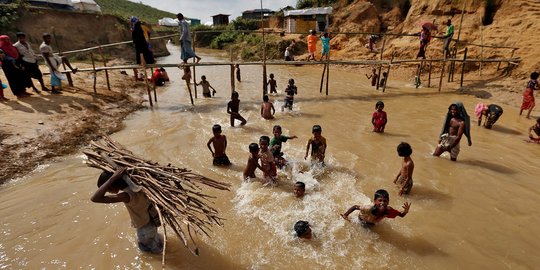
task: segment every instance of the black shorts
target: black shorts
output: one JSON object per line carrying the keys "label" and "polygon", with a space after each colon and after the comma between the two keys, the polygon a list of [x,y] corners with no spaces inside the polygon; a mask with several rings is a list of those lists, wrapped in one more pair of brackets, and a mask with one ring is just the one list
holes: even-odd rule
{"label": "black shorts", "polygon": [[284,101],[285,105],[283,106],[290,108],[292,108],[294,101],[294,99],[290,99],[286,98]]}
{"label": "black shorts", "polygon": [[24,60],[22,61],[21,61],[23,66],[26,73],[30,75],[31,78],[37,79],[41,79],[42,77],[42,72],[41,72],[37,63],[38,62],[34,63],[25,62]]}
{"label": "black shorts", "polygon": [[213,161],[213,165],[220,166],[227,165],[227,166],[232,164],[226,155],[223,156],[218,157],[214,157]]}

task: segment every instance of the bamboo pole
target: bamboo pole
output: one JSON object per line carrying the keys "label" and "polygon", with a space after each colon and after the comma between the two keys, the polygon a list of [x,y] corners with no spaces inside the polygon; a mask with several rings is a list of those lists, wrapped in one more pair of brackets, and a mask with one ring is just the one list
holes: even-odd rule
{"label": "bamboo pole", "polygon": [[324,79],[326,71],[327,66],[326,62],[323,67],[323,72],[321,77],[320,88],[320,93],[322,93],[322,91],[324,83]]}
{"label": "bamboo pole", "polygon": [[455,45],[455,47],[457,47],[460,40],[460,36],[463,23],[465,7],[465,2],[467,1],[463,1],[461,16],[460,23],[458,30],[458,35]]}
{"label": "bamboo pole", "polygon": [[[267,58],[266,51],[265,27],[264,26],[263,14],[261,11],[261,23],[263,42],[263,96],[268,94],[267,75],[266,62]],[[260,7],[262,11],[263,9],[263,7],[262,0],[260,0]]]}
{"label": "bamboo pole", "polygon": [[[480,26],[480,31],[481,41],[482,46],[483,44],[483,26]],[[479,67],[479,75],[482,76],[482,72],[483,64],[484,63],[480,62]],[[481,47],[480,56],[481,61],[483,58],[483,47]]]}
{"label": "bamboo pole", "polygon": [[[380,59],[381,60],[383,59],[383,55],[386,41],[386,36],[383,35],[383,42],[381,50]],[[379,89],[379,85],[381,72],[382,67],[380,64],[378,70],[378,75],[377,80],[376,87],[377,91]]]}
{"label": "bamboo pole", "polygon": [[93,89],[94,93],[97,93],[96,87],[97,79],[97,74],[96,70],[94,57],[92,52],[91,51],[90,55],[92,63],[93,75]]}
{"label": "bamboo pole", "polygon": [[[196,69],[194,65],[193,68],[193,72],[194,88],[194,92],[196,100],[198,98],[197,91],[197,86],[196,79],[197,81],[196,73]],[[195,54],[196,33],[192,31],[193,38],[192,49]],[[196,58],[193,58],[193,62],[196,63]]]}
{"label": "bamboo pole", "polygon": [[461,76],[460,83],[460,87],[463,87],[464,73],[464,72],[466,61],[468,48],[466,46],[464,53],[462,65]]}
{"label": "bamboo pole", "polygon": [[386,86],[388,82],[389,74],[392,64],[393,58],[394,58],[394,54],[392,51],[391,61],[390,59],[390,64],[388,66],[386,79],[385,79],[382,92],[385,92]]}
{"label": "bamboo pole", "polygon": [[[157,104],[157,95],[156,86],[156,82],[154,79],[152,85],[153,85],[152,89],[153,87],[154,99],[154,100]],[[152,67],[151,70],[151,74],[152,74],[151,78],[153,78],[154,71]]]}
{"label": "bamboo pole", "polygon": [[439,82],[438,91],[441,92],[443,77],[444,77],[444,67],[445,69],[446,60],[443,60],[442,62],[441,71],[440,78]]}
{"label": "bamboo pole", "polygon": [[429,69],[428,82],[428,86],[427,86],[429,89],[431,81],[432,69],[432,61],[430,61],[429,64]]}
{"label": "bamboo pole", "polygon": [[330,65],[329,56],[329,52],[326,57],[327,57],[326,63],[327,61],[326,70],[327,68],[326,75],[326,96],[328,96],[329,92],[329,71],[330,73],[329,69]]}
{"label": "bamboo pole", "polygon": [[[188,89],[188,91],[190,98],[191,104],[194,105],[194,102],[192,94],[190,85],[190,81],[186,79],[185,82],[186,80],[186,85]],[[186,74],[185,72],[185,68],[187,67],[183,66],[182,68],[184,71],[184,75]],[[184,80],[184,76],[182,76],[182,80]]]}
{"label": "bamboo pole", "polygon": [[235,90],[235,83],[234,72],[234,68],[232,52],[232,47],[230,50],[230,79],[231,91],[231,95]]}
{"label": "bamboo pole", "polygon": [[141,52],[140,57],[140,61],[143,69],[144,79],[144,80],[146,87],[148,95],[149,102],[151,107],[153,107],[152,97],[151,94],[150,87],[149,87],[147,74],[146,67],[146,63],[144,57],[144,56]]}
{"label": "bamboo pole", "polygon": [[[104,67],[107,67],[107,59],[105,57],[105,53],[104,55],[101,45],[99,49],[102,58]],[[107,87],[109,91],[111,90],[110,85],[110,81],[109,77],[108,70],[105,70],[106,79]]]}

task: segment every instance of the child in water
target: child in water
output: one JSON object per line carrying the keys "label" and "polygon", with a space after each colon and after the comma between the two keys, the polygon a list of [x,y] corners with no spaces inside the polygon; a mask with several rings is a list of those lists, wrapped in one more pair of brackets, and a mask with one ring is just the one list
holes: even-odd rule
{"label": "child in water", "polygon": [[274,75],[272,72],[269,76],[270,79],[268,80],[267,85],[271,86],[270,87],[270,93],[278,94],[277,93],[277,83],[275,79],[274,80]]}
{"label": "child in water", "polygon": [[401,168],[393,183],[397,184],[399,188],[399,194],[400,196],[404,194],[409,194],[412,188],[413,184],[413,180],[412,176],[414,168],[414,163],[410,156],[412,153],[412,148],[408,143],[402,142],[397,147],[397,152],[400,157],[403,157],[403,160]]}
{"label": "child in water", "polygon": [[306,152],[304,159],[307,159],[310,148],[311,146],[311,161],[312,165],[316,163],[320,163],[320,164],[324,165],[325,152],[327,147],[326,139],[322,135],[322,129],[320,125],[313,125],[312,131],[313,137],[308,140]]}
{"label": "child in water", "polygon": [[366,73],[365,75],[367,79],[371,79],[371,84],[374,88],[375,87],[377,83],[378,75],[375,68],[372,68],[372,74],[369,75],[369,77]]}
{"label": "child in water", "polygon": [[236,119],[240,120],[242,126],[246,124],[247,122],[239,113],[239,102],[240,104],[239,96],[238,92],[234,91],[231,96],[231,101],[229,101],[227,107],[227,111],[230,115],[230,123],[233,128],[234,126],[235,119]]}
{"label": "child in water", "polygon": [[[162,252],[163,248],[163,241],[157,230],[160,225],[159,219],[159,215],[155,207],[148,198],[142,191],[134,192],[122,178],[126,172],[126,168],[119,168],[114,174],[110,172],[104,171],[100,175],[97,183],[98,189],[91,198],[91,201],[95,203],[116,203],[123,202],[128,212],[131,219],[132,226],[136,228],[137,232],[137,240],[139,249],[144,252],[148,252],[158,254]],[[107,192],[115,195],[106,195]]]}
{"label": "child in water", "polygon": [[386,83],[387,79],[387,74],[388,76],[387,72],[383,72],[382,75],[382,76],[379,83],[379,87],[384,87]]}
{"label": "child in water", "polygon": [[261,105],[261,117],[268,120],[273,119],[274,119],[275,109],[272,103],[268,101],[270,100],[269,99],[268,95],[264,95],[263,98],[263,102]]}
{"label": "child in water", "polygon": [[[208,97],[215,96],[216,90],[210,85],[209,81],[206,80],[206,76],[204,75],[202,76],[201,77],[201,82],[197,83],[195,81],[195,85],[201,85],[203,89],[203,95],[204,97]],[[210,89],[210,87],[213,91],[211,94]]]}
{"label": "child in water", "polygon": [[298,198],[302,198],[304,196],[305,192],[305,183],[299,181],[295,183],[293,191],[294,196]]}
{"label": "child in water", "polygon": [[[221,134],[222,132],[221,125],[215,124],[212,128],[213,133],[214,137],[210,138],[207,144],[208,148],[212,154],[213,160],[213,165],[220,166],[225,166],[232,165],[228,158],[225,152],[227,145],[227,141],[226,136]],[[211,143],[214,146],[214,152],[211,147]]]}
{"label": "child in water", "polygon": [[359,219],[363,227],[368,228],[373,226],[380,221],[385,218],[394,218],[398,216],[405,217],[409,211],[411,203],[405,202],[403,206],[404,211],[402,212],[396,210],[389,206],[389,195],[387,191],[383,189],[375,191],[374,200],[374,205],[369,205],[363,206],[355,205],[348,209],[345,213],[340,215],[346,220],[350,222],[349,216],[354,210],[360,210]]}
{"label": "child in water", "polygon": [[287,88],[285,89],[286,95],[286,97],[284,101],[284,104],[281,109],[284,111],[284,108],[289,108],[289,110],[292,110],[293,105],[294,101],[294,95],[297,94],[297,86],[296,88],[294,79],[290,78],[289,81]]}
{"label": "child in water", "polygon": [[307,239],[311,239],[312,237],[312,232],[309,223],[306,221],[300,220],[295,223],[294,228],[295,233],[298,238]]}
{"label": "child in water", "polygon": [[372,115],[372,121],[371,119],[374,129],[373,127],[373,132],[383,133],[387,122],[387,115],[385,111],[383,111],[384,107],[384,103],[382,101],[378,101],[375,108],[376,110]]}
{"label": "child in water", "polygon": [[243,174],[243,177],[245,181],[256,178],[255,171],[258,167],[261,171],[262,169],[258,162],[259,158],[259,150],[260,152],[259,145],[256,143],[251,143],[249,146],[249,151],[250,153],[246,167]]}
{"label": "child in water", "polygon": [[261,161],[261,169],[263,172],[266,185],[273,185],[277,184],[277,169],[273,155],[269,148],[270,137],[266,136],[261,136],[259,141],[260,151],[259,157]]}
{"label": "child in water", "polygon": [[276,124],[273,128],[273,132],[274,136],[270,142],[270,148],[275,159],[278,168],[282,168],[286,165],[286,161],[283,157],[283,152],[281,152],[282,144],[283,142],[287,142],[287,140],[291,139],[291,140],[296,138],[298,137],[294,135],[292,136],[288,136],[282,135],[282,130],[281,126],[277,125]]}
{"label": "child in water", "polygon": [[[537,118],[536,123],[536,124],[530,127],[529,130],[529,142],[538,143],[540,143],[540,118]],[[533,131],[536,135],[536,138],[533,133]]]}

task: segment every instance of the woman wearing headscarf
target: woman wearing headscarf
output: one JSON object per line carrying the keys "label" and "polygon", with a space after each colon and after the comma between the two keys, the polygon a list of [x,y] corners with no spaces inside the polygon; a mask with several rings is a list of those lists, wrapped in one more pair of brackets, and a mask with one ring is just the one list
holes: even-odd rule
{"label": "woman wearing headscarf", "polygon": [[0,38],[0,49],[2,49],[6,55],[16,60],[18,60],[20,55],[19,54],[17,50],[13,45],[10,40],[9,36],[5,35],[1,35]]}
{"label": "woman wearing headscarf", "polygon": [[16,62],[14,58],[8,55],[0,48],[0,60],[2,69],[8,81],[9,86],[14,95],[18,97],[26,97],[32,94],[26,92],[26,88],[31,86],[31,82],[30,78],[24,71]]}
{"label": "woman wearing headscarf", "polygon": [[[141,64],[140,56],[142,53],[146,64],[154,64],[155,62],[153,55],[149,48],[142,26],[141,21],[136,21],[133,26],[132,37],[136,52],[136,63]],[[138,79],[138,74],[135,68],[134,70],[135,74],[135,78]]]}

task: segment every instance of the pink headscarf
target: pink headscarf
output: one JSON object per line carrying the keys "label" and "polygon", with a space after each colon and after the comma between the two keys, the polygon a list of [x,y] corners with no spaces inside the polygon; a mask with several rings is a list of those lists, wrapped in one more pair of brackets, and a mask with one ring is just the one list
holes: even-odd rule
{"label": "pink headscarf", "polygon": [[480,118],[482,114],[483,111],[487,109],[487,106],[486,105],[482,103],[478,103],[475,107],[475,114],[477,118]]}
{"label": "pink headscarf", "polygon": [[17,50],[12,44],[9,37],[6,35],[1,35],[0,38],[0,49],[2,49],[5,53],[7,55],[15,59],[17,59],[19,58],[19,54]]}

